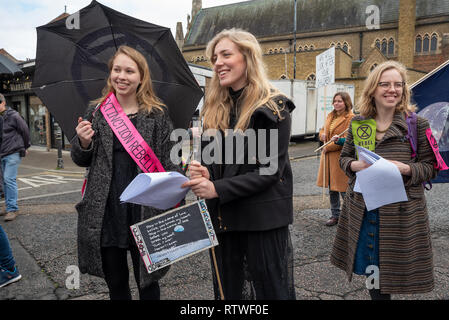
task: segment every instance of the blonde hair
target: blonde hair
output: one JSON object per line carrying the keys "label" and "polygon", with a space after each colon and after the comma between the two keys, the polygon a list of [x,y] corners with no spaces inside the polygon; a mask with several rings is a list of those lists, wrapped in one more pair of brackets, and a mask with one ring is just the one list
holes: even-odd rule
{"label": "blonde hair", "polygon": [[400,103],[396,107],[396,112],[400,112],[408,114],[416,110],[416,106],[410,103],[410,98],[411,96],[409,87],[407,83],[407,71],[404,65],[396,61],[389,60],[382,63],[375,67],[366,80],[361,96],[357,105],[359,111],[362,116],[368,118],[374,118],[377,114],[376,106],[373,95],[377,88],[381,76],[385,71],[393,69],[397,70],[401,76],[404,83],[404,86],[402,92],[402,97]]}
{"label": "blonde hair", "polygon": [[127,56],[135,62],[138,68],[141,78],[141,82],[137,88],[136,97],[139,107],[139,111],[147,111],[149,114],[153,108],[163,111],[162,106],[165,106],[163,102],[157,97],[152,86],[151,76],[147,62],[144,56],[138,51],[128,46],[123,45],[118,48],[116,53],[111,58],[108,63],[109,72],[110,71],[106,86],[102,89],[102,97],[92,101],[92,104],[102,103],[106,97],[111,92],[116,93],[112,85],[110,76],[115,58],[120,54],[123,54]]}
{"label": "blonde hair", "polygon": [[[271,100],[275,96],[281,93],[271,85],[268,80],[262,58],[262,50],[256,38],[250,33],[241,29],[231,28],[233,29],[226,29],[217,34],[208,44],[206,50],[206,55],[211,62],[215,64],[214,54],[215,48],[219,41],[226,38],[235,43],[246,62],[247,84],[242,93],[239,114],[234,130],[246,130],[249,124],[251,117],[255,110],[265,105],[281,117],[278,105]],[[229,123],[230,113],[233,103],[228,88],[220,85],[218,75],[214,72],[210,85],[206,94],[205,103],[201,113],[204,129],[214,128],[224,130],[229,128]]]}

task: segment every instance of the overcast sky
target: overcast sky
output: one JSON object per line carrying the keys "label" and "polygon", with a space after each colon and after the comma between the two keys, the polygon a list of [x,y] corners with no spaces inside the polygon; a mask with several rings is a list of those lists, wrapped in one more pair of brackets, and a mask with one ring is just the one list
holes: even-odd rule
{"label": "overcast sky", "polygon": [[[73,14],[89,4],[92,0],[0,0],[0,48],[3,48],[16,58],[23,61],[27,58],[35,58],[36,50],[36,27],[46,24],[64,12],[64,6],[67,6],[67,13]],[[113,9],[142,20],[171,28],[174,37],[176,32],[176,24],[178,21],[182,22],[184,34],[186,32],[187,16],[191,14],[191,0],[99,0],[99,2]],[[203,8],[204,8],[245,1],[246,0],[202,0]]]}

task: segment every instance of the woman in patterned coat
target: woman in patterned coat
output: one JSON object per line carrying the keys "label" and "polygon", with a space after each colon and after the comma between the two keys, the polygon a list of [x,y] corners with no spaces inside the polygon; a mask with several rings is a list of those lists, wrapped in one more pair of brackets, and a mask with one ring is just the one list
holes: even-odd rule
{"label": "woman in patterned coat", "polygon": [[354,191],[356,172],[368,167],[367,163],[357,160],[351,125],[340,157],[340,165],[349,178],[349,185],[344,201],[331,256],[331,263],[346,272],[350,282],[354,273],[372,277],[370,270],[378,270],[378,274],[373,274],[375,287],[369,290],[372,299],[390,299],[390,294],[412,294],[432,291],[434,287],[434,277],[432,247],[426,201],[422,183],[436,177],[437,171],[434,167],[436,159],[425,133],[429,125],[426,119],[418,117],[417,122],[418,145],[416,157],[412,158],[412,150],[407,136],[408,130],[406,115],[413,111],[414,107],[410,105],[410,92],[406,82],[406,70],[403,65],[394,61],[387,61],[374,69],[367,79],[358,107],[362,117],[356,116],[352,121],[363,119],[375,119],[377,128],[376,135],[375,152],[396,165],[402,175],[408,201],[389,204],[367,212],[362,194]]}
{"label": "woman in patterned coat", "polygon": [[[155,208],[127,203],[121,203],[119,197],[127,186],[142,170],[130,156],[117,138],[100,110],[98,110],[91,121],[80,119],[76,128],[77,134],[72,141],[71,158],[80,167],[89,167],[88,180],[84,196],[76,206],[78,213],[78,261],[81,272],[105,278],[111,300],[131,300],[127,252],[130,251],[134,269],[134,274],[141,300],[160,300],[160,290],[158,281],[168,270],[168,266],[150,274],[146,270],[135,242],[132,236],[129,226],[164,212]],[[174,144],[170,137],[173,126],[165,106],[157,97],[152,88],[150,73],[145,57],[136,50],[127,46],[121,46],[109,62],[110,74],[102,96],[95,103],[102,102],[110,91],[114,93],[123,110],[138,132],[151,148],[166,171],[181,171],[181,167],[171,162],[170,151]],[[88,119],[92,117],[95,107],[90,106],[83,118]]]}

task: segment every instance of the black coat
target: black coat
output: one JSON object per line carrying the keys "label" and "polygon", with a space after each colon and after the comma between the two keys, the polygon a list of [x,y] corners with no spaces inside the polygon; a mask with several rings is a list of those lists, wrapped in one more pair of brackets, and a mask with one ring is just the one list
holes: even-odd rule
{"label": "black coat", "polygon": [[[205,164],[208,169],[217,193],[219,197],[214,199],[206,200],[216,232],[243,231],[262,231],[279,228],[292,223],[293,219],[293,204],[292,200],[293,188],[292,174],[288,152],[291,129],[291,119],[290,112],[296,107],[286,96],[278,96],[273,99],[282,110],[280,118],[266,106],[257,109],[252,116],[248,129],[253,129],[258,133],[263,129],[276,129],[278,133],[278,138],[277,142],[278,148],[277,156],[270,158],[273,164],[277,161],[277,170],[272,174],[261,174],[261,170],[267,168],[266,161],[259,156],[252,161],[248,161],[247,154],[253,143],[244,142],[244,152],[234,152],[237,158],[244,156],[244,163],[234,161],[233,164]],[[268,155],[275,151],[274,146],[270,148],[268,144],[266,153],[261,153]],[[205,151],[203,141],[203,156]],[[216,150],[223,150],[219,146]],[[256,145],[260,142],[258,137]]]}

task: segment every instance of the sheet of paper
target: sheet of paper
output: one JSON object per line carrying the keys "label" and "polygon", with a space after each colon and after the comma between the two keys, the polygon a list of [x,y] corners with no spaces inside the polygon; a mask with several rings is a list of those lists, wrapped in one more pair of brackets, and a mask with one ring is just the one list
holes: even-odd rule
{"label": "sheet of paper", "polygon": [[120,197],[120,201],[154,207],[160,209],[164,209],[172,208],[182,200],[190,189],[188,188],[181,188],[181,185],[189,179],[178,172],[158,172],[156,173],[142,173],[138,175],[134,179],[123,192]]}
{"label": "sheet of paper", "polygon": [[380,157],[377,161],[369,167],[356,173],[359,186],[363,195],[367,210],[373,210],[387,204],[399,202],[408,200],[403,182],[403,180],[398,168],[392,163]]}

